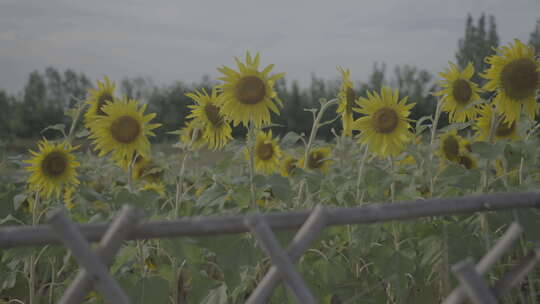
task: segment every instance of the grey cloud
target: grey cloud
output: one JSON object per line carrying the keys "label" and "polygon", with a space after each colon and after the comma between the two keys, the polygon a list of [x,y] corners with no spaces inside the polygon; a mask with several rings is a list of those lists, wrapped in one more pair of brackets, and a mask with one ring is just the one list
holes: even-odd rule
{"label": "grey cloud", "polygon": [[515,37],[527,40],[540,10],[540,2],[536,0],[458,0],[454,1],[432,0],[342,1],[289,1],[285,0],[265,1],[236,0],[232,1],[189,0],[121,1],[103,0],[83,1],[61,0],[1,0],[0,5],[0,88],[7,88],[11,93],[21,89],[29,72],[50,65],[85,72],[93,79],[106,74],[115,79],[139,75],[152,77],[158,83],[169,83],[175,80],[196,81],[203,75],[218,76],[217,67],[234,65],[234,56],[244,56],[246,50],[261,53],[263,64],[274,63],[276,72],[286,72],[289,79],[298,79],[303,83],[308,83],[312,71],[321,77],[332,78],[339,76],[335,66],[340,65],[350,68],[354,80],[366,80],[374,61],[384,61],[391,67],[396,64],[412,64],[436,72],[445,67],[449,59],[453,61],[458,39],[463,35],[466,13],[471,12],[475,18],[482,12],[496,16],[502,44]]}

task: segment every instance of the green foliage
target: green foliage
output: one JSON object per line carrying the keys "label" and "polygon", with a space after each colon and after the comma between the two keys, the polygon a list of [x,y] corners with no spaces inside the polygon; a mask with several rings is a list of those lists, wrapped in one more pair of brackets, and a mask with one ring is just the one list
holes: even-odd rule
{"label": "green foliage", "polygon": [[[495,53],[493,49],[498,47],[499,41],[496,24],[495,17],[490,14],[488,29],[486,29],[486,17],[483,13],[479,18],[475,27],[472,16],[469,14],[467,18],[465,30],[465,37],[459,40],[456,56],[458,66],[463,70],[469,62],[472,62],[476,72],[479,73],[484,72],[488,66],[484,59],[485,58]],[[477,74],[475,74],[472,79],[476,83],[483,84],[483,79]]]}

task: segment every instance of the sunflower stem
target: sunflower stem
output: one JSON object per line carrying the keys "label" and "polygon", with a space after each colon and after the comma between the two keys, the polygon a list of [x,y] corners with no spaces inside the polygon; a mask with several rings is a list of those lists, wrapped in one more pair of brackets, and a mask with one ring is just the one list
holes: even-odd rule
{"label": "sunflower stem", "polygon": [[394,170],[395,170],[394,166],[394,162],[392,157],[391,156],[388,158],[390,165],[390,173],[392,177],[392,181],[390,187],[390,194],[391,202],[394,203],[395,199],[395,174]]}
{"label": "sunflower stem", "polygon": [[368,144],[365,144],[365,147],[363,155],[359,166],[357,179],[356,190],[355,200],[359,203],[360,197],[360,187],[363,175],[363,171],[367,157],[369,153]]}
{"label": "sunflower stem", "polygon": [[80,100],[78,104],[77,105],[77,109],[76,114],[72,121],[69,132],[67,136],[66,141],[70,145],[73,139],[75,129],[83,109],[85,104],[83,100]]}
{"label": "sunflower stem", "polygon": [[[491,240],[489,232],[489,224],[487,216],[485,213],[479,213],[480,226],[483,232],[484,236],[485,246],[488,251],[491,246]],[[488,139],[488,143],[492,144],[494,141],[495,130],[502,121],[503,117],[498,115],[494,113],[491,118],[490,129]],[[487,158],[483,172],[483,178],[482,193],[487,193],[489,185],[489,174],[490,160]]]}
{"label": "sunflower stem", "polygon": [[247,142],[248,146],[249,160],[249,169],[250,183],[251,203],[253,211],[258,209],[256,199],[256,192],[254,180],[254,158],[255,136],[255,128],[251,119],[248,126]]}
{"label": "sunflower stem", "polygon": [[[431,149],[434,149],[437,128],[442,108],[442,104],[443,102],[439,99],[437,103],[437,105],[434,117],[432,122],[432,126],[430,144]],[[430,171],[431,175],[430,182],[430,196],[432,196],[434,191],[435,178],[434,169],[433,167]],[[430,163],[432,167],[433,165],[433,160],[434,154],[430,152]]]}
{"label": "sunflower stem", "polygon": [[[38,258],[32,254],[29,258],[28,264],[29,262],[28,274],[29,278],[28,282],[29,288],[29,304],[33,304],[37,303],[36,300],[36,289],[35,282],[36,278],[35,267],[37,263]],[[34,202],[32,208],[32,226],[36,226],[39,218],[38,215],[38,206],[40,198],[39,193],[39,189],[35,194]]]}
{"label": "sunflower stem", "polygon": [[185,171],[185,164],[189,156],[189,152],[185,151],[182,161],[180,171],[176,184],[175,206],[174,218],[178,217],[179,215],[180,204],[181,204],[183,197],[184,190],[183,189],[183,182]]}
{"label": "sunflower stem", "polygon": [[[523,181],[523,172],[524,162],[524,158],[523,155],[520,159],[520,163],[518,173],[518,181],[519,185],[521,185]],[[530,130],[527,134],[524,139],[524,143],[527,143],[529,139],[540,127],[540,123],[537,123],[534,127],[530,129]]]}
{"label": "sunflower stem", "polygon": [[[320,108],[317,113],[317,115],[314,115],[314,119],[309,139],[305,148],[304,156],[304,160],[302,169],[305,170],[308,162],[309,157],[309,153],[315,140],[318,130],[321,125],[321,121],[326,110],[331,106],[338,103],[340,101],[337,99],[333,99],[326,102],[322,103]],[[304,177],[300,182],[298,194],[296,199],[297,201],[297,206],[299,206],[302,200],[305,185],[306,181]]]}
{"label": "sunflower stem", "polygon": [[177,218],[179,215],[180,205],[183,199],[184,190],[183,187],[183,183],[185,172],[185,165],[190,155],[190,152],[192,148],[194,143],[199,136],[198,132],[202,132],[197,128],[195,128],[192,133],[190,140],[187,147],[184,151],[184,155],[182,160],[180,172],[177,178],[176,186],[175,203],[174,214],[173,218]]}

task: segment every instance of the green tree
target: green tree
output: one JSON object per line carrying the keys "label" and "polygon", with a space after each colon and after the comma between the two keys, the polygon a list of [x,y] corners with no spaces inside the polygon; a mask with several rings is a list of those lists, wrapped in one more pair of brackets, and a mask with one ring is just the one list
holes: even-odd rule
{"label": "green tree", "polygon": [[473,77],[472,80],[483,85],[484,80],[477,74],[484,71],[488,66],[484,59],[488,56],[492,55],[496,52],[492,49],[498,47],[499,41],[496,24],[495,17],[491,15],[489,17],[488,28],[486,31],[486,19],[485,14],[481,15],[476,26],[474,24],[472,16],[469,14],[466,21],[465,32],[464,38],[458,40],[458,50],[456,53],[457,65],[462,69],[466,67],[469,62],[472,62],[476,73]]}
{"label": "green tree", "polygon": [[535,47],[536,53],[536,55],[540,57],[540,17],[536,22],[535,29],[530,33],[529,44]]}
{"label": "green tree", "polygon": [[416,104],[412,111],[410,118],[415,120],[421,117],[429,115],[435,112],[436,104],[436,100],[431,93],[435,90],[435,86],[433,82],[433,76],[428,71],[409,65],[405,65],[403,66],[396,66],[394,72],[394,77],[391,81],[392,87],[399,90],[400,98],[408,96],[408,102],[415,103]]}

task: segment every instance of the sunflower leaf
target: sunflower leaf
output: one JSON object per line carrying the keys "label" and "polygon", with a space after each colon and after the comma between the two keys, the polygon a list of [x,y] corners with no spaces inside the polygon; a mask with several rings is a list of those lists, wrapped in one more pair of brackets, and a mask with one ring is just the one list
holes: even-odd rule
{"label": "sunflower leaf", "polygon": [[41,133],[43,133],[48,130],[55,130],[59,131],[65,136],[66,136],[65,129],[65,125],[63,124],[57,124],[49,126],[48,126],[42,130],[41,129]]}
{"label": "sunflower leaf", "polygon": [[492,144],[485,142],[476,142],[474,143],[473,143],[471,148],[474,153],[476,153],[485,159],[494,159],[503,154],[504,148],[505,147],[503,143],[498,143]]}
{"label": "sunflower leaf", "polygon": [[440,129],[439,131],[442,133],[448,132],[454,130],[458,130],[458,131],[466,128],[472,125],[473,123],[473,121],[467,121],[469,122],[461,123],[454,123]]}
{"label": "sunflower leaf", "polygon": [[419,135],[423,133],[427,128],[432,126],[432,124],[427,123],[425,124],[423,123],[429,120],[429,121],[433,121],[432,117],[430,116],[424,116],[417,121],[416,126],[416,135]]}

